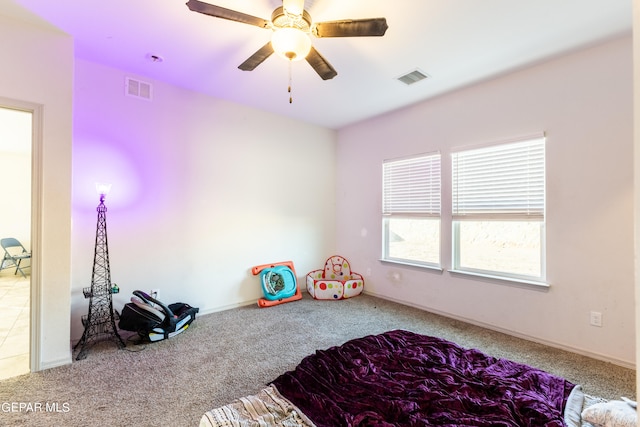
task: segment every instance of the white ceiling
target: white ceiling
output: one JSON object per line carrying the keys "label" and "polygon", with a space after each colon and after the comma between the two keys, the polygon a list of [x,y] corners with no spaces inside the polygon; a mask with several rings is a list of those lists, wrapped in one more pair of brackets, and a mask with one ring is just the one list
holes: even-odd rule
{"label": "white ceiling", "polygon": [[[189,11],[183,0],[0,0],[0,13],[19,5],[74,37],[77,57],[115,67],[137,76],[146,76],[217,97],[334,129],[342,127],[571,50],[630,33],[632,26],[632,0],[306,0],[305,6],[315,22],[343,19],[386,17],[389,27],[384,37],[338,38],[313,39],[313,44],[339,73],[333,80],[323,81],[305,61],[292,63],[293,103],[289,105],[287,89],[289,76],[287,61],[273,55],[250,73],[236,67],[270,39],[270,31]],[[205,0],[213,4],[268,19],[281,0]],[[417,68],[431,77],[409,87],[395,79]],[[162,56],[163,62],[151,62],[149,55]]]}

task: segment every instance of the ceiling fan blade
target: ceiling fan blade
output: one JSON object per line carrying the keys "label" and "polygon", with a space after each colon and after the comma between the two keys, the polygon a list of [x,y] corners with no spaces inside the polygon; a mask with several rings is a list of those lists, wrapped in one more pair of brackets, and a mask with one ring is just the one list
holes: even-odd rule
{"label": "ceiling fan blade", "polygon": [[323,80],[327,80],[331,79],[337,75],[336,71],[326,59],[312,46],[310,51],[306,58],[306,60],[311,66],[318,74]]}
{"label": "ceiling fan blade", "polygon": [[244,71],[251,71],[255,69],[259,65],[272,54],[275,53],[270,41],[257,51],[241,64],[238,68]]}
{"label": "ceiling fan blade", "polygon": [[247,24],[257,26],[263,28],[269,28],[271,22],[264,19],[236,11],[196,0],[189,0],[186,4],[191,11],[197,12],[211,16]]}
{"label": "ceiling fan blade", "polygon": [[383,36],[388,28],[386,18],[372,18],[370,19],[346,20],[319,22],[315,24],[313,32],[316,37],[349,37],[372,36]]}

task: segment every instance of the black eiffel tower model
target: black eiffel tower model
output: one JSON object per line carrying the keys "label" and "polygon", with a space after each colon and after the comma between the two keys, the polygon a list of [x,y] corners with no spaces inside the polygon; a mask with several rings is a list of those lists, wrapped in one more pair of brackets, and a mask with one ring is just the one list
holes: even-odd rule
{"label": "black eiffel tower model", "polygon": [[74,350],[81,348],[75,360],[85,359],[88,349],[98,341],[113,340],[121,348],[126,347],[116,328],[112,298],[112,293],[116,293],[120,290],[111,283],[106,224],[106,213],[107,209],[104,203],[105,194],[100,194],[100,203],[97,208],[98,214],[93,269],[92,273],[91,286],[83,289],[84,297],[89,299],[88,315],[82,317],[82,322],[85,329],[80,341],[74,346]]}

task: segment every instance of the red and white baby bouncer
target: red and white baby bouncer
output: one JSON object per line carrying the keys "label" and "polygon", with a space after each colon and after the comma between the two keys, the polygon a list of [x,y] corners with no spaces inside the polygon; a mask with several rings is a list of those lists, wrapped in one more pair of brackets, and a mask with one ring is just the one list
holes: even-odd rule
{"label": "red and white baby bouncer", "polygon": [[364,285],[364,280],[361,274],[352,272],[348,261],[343,257],[335,255],[326,260],[324,269],[320,269],[309,272],[306,277],[306,281],[308,293],[315,299],[330,300],[335,300],[344,299],[356,296],[362,293]]}

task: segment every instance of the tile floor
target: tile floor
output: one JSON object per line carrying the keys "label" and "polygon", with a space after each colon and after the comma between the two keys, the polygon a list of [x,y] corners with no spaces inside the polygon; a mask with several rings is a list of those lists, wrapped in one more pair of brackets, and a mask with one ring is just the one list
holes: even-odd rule
{"label": "tile floor", "polygon": [[13,275],[13,270],[8,269],[0,271],[0,379],[24,374],[29,372],[29,350],[30,292],[30,281],[28,275],[26,279],[19,275]]}

